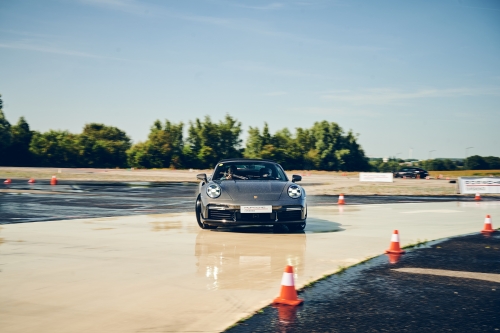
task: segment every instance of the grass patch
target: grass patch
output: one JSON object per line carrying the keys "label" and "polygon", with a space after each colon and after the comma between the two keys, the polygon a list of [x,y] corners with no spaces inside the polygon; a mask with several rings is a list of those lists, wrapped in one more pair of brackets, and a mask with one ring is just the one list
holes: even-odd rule
{"label": "grass patch", "polygon": [[338,266],[338,271],[334,274],[338,274],[340,275],[342,274],[347,270],[348,266]]}
{"label": "grass patch", "polygon": [[427,239],[426,239],[422,241],[418,239],[417,238],[417,242],[415,243],[410,244],[403,247],[401,248],[405,249],[409,249],[418,248],[424,245],[429,242]]}

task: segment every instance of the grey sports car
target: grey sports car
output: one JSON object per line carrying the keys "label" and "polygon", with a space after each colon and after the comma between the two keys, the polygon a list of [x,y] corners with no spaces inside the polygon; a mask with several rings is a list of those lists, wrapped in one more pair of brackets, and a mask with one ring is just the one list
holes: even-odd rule
{"label": "grey sports car", "polygon": [[212,229],[221,226],[256,225],[275,225],[285,224],[290,231],[299,231],[304,229],[306,225],[307,213],[306,194],[303,188],[295,183],[301,180],[301,176],[293,174],[291,182],[287,177],[282,167],[277,163],[271,160],[249,159],[228,159],[219,161],[212,175],[207,178],[207,174],[198,174],[196,178],[200,180],[196,202],[196,215],[199,226],[203,229]]}

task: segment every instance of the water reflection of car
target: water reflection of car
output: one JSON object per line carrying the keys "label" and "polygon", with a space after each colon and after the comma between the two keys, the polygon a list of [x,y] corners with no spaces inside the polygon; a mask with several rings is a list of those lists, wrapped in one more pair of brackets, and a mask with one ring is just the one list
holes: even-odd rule
{"label": "water reflection of car", "polygon": [[404,167],[406,168],[403,168],[399,171],[394,173],[394,177],[397,178],[401,178],[405,177],[410,178],[417,178],[418,175],[420,179],[425,179],[430,174],[425,170],[420,168],[412,167]]}
{"label": "water reflection of car", "polygon": [[[265,227],[246,227],[245,229],[255,230],[255,233],[233,233],[214,231],[200,231],[196,237],[195,254],[197,275],[206,279],[206,289],[242,289],[255,290],[267,288],[270,284],[280,281],[285,265],[293,265],[295,274],[297,278],[304,270],[304,259],[306,247],[306,234],[302,232],[284,235],[277,235],[264,231]],[[251,241],[253,236],[256,241]]]}
{"label": "water reflection of car", "polygon": [[200,174],[196,177],[201,181],[199,185],[196,202],[196,215],[199,226],[203,229],[211,229],[221,226],[252,225],[286,225],[290,231],[299,231],[304,229],[306,225],[307,213],[306,194],[303,188],[295,183],[301,180],[301,175],[292,175],[292,181],[288,179],[282,167],[275,161],[254,159],[229,159],[220,161],[215,168],[213,174],[209,177],[205,174]]}

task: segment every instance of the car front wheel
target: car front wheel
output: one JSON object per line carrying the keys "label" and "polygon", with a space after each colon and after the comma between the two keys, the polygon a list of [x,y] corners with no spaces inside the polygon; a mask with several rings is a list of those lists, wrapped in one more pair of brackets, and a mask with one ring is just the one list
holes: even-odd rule
{"label": "car front wheel", "polygon": [[215,226],[211,226],[204,223],[203,222],[201,216],[201,200],[200,195],[199,195],[196,201],[195,208],[197,222],[200,228],[203,229],[213,229],[218,228]]}

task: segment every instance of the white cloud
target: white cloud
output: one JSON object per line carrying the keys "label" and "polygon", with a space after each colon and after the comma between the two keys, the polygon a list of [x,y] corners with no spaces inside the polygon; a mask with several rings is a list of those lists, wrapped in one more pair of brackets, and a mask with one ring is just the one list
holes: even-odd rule
{"label": "white cloud", "polygon": [[351,102],[355,104],[389,104],[402,101],[415,99],[432,98],[453,97],[491,95],[500,96],[500,87],[489,87],[487,88],[461,88],[435,89],[423,89],[415,91],[406,92],[392,89],[369,89],[358,92],[349,91],[349,90],[332,91],[322,94],[321,98],[341,102]]}
{"label": "white cloud", "polygon": [[71,56],[75,56],[79,57],[99,59],[126,60],[124,59],[116,58],[97,55],[84,52],[58,48],[56,47],[26,42],[17,42],[15,43],[0,43],[0,48],[9,49],[25,50],[30,51],[49,53]]}
{"label": "white cloud", "polygon": [[[275,30],[267,24],[261,21],[244,18],[225,18],[203,15],[196,15],[188,13],[184,13],[168,9],[164,7],[148,4],[141,3],[134,0],[79,0],[81,4],[104,8],[112,10],[125,12],[131,14],[151,16],[166,17],[188,21],[218,26],[234,30],[238,30],[248,32],[301,42],[328,45],[329,43],[325,41],[313,38]],[[256,6],[248,6],[248,8],[261,9],[278,9],[282,5],[279,3],[274,3],[260,7]]]}

